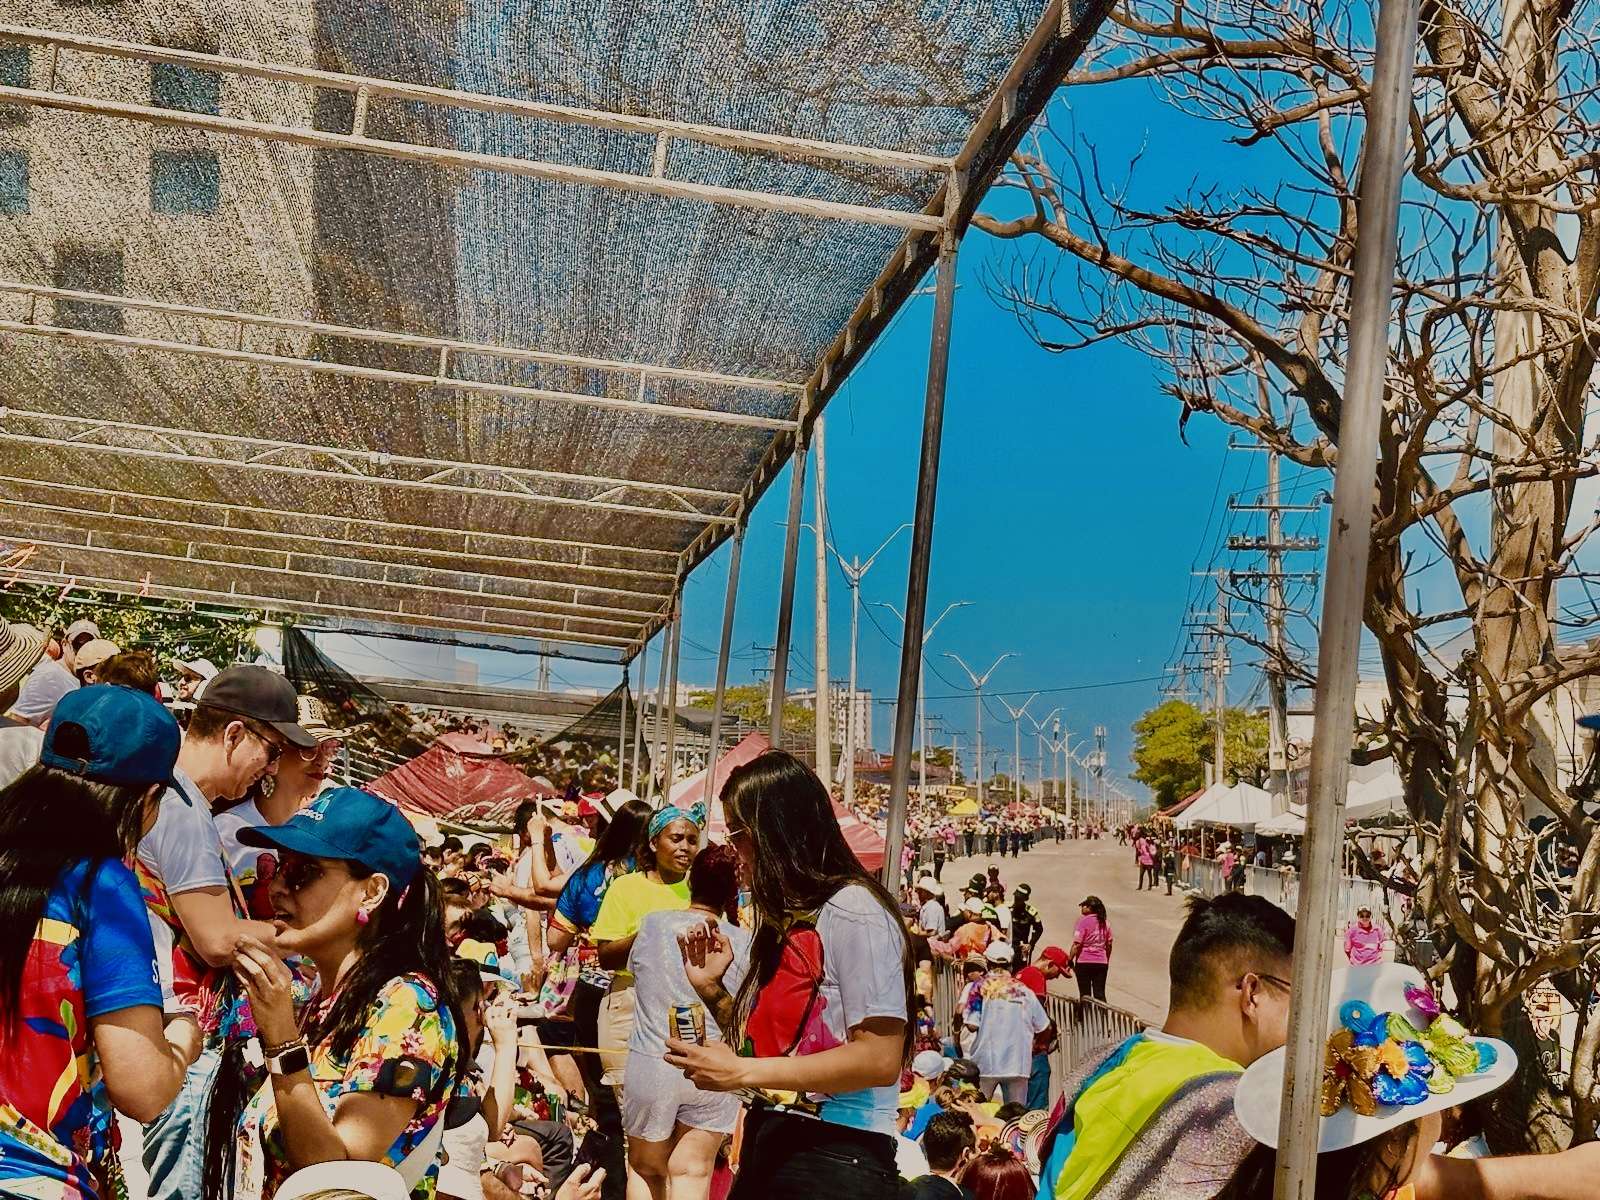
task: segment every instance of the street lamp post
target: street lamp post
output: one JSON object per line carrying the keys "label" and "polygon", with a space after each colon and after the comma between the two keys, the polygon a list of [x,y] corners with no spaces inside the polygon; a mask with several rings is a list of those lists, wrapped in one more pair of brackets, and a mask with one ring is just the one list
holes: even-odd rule
{"label": "street lamp post", "polygon": [[985,800],[983,746],[983,713],[982,690],[988,679],[1005,659],[1015,656],[1014,652],[1003,653],[981,676],[972,671],[959,656],[945,651],[945,656],[956,662],[967,675],[975,691],[976,703],[976,749],[974,761],[976,765],[978,802],[981,808]]}
{"label": "street lamp post", "polygon": [[1014,730],[1013,793],[1015,802],[1020,804],[1022,797],[1022,784],[1021,780],[1022,766],[1020,755],[1020,723],[1029,706],[1038,695],[1036,691],[1021,706],[1014,708],[1001,696],[1000,701],[1013,720]]}
{"label": "street lamp post", "polygon": [[[928,735],[925,701],[925,672],[919,671],[918,679],[917,718],[919,733],[919,798],[925,801],[927,794],[927,777]],[[966,601],[958,601],[950,603],[925,630],[922,637],[923,654],[936,628],[948,614],[958,608],[969,606],[974,602]],[[896,606],[887,602],[877,602],[879,607],[888,608],[904,626],[904,616]]]}
{"label": "street lamp post", "polygon": [[[835,546],[826,542],[825,535],[813,528],[813,533],[827,544],[843,572],[852,597],[849,693],[846,706],[844,747],[846,759],[844,775],[845,803],[853,803],[855,795],[857,659],[860,605],[860,585],[863,578],[883,552],[899,533],[912,527],[909,523],[904,523],[891,533],[863,564],[858,556],[847,562]],[[818,704],[831,703],[831,697],[825,694],[818,697]],[[822,691],[827,692],[827,685],[823,682]]]}
{"label": "street lamp post", "polygon": [[[1051,743],[1045,737],[1045,726],[1061,714],[1059,707],[1055,707],[1041,720],[1035,720],[1031,717],[1027,718],[1027,724],[1034,726],[1034,736],[1038,745],[1038,803],[1045,803],[1045,746]],[[1054,768],[1054,760],[1051,760],[1051,768]]]}

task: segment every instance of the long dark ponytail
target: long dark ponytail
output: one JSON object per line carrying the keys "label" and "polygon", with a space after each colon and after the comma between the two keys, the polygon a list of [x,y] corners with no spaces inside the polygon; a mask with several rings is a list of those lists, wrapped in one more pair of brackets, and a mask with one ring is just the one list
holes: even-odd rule
{"label": "long dark ponytail", "polygon": [[731,771],[720,794],[728,821],[750,839],[754,862],[750,884],[756,924],[751,950],[751,966],[734,1004],[741,1028],[754,1006],[758,990],[777,970],[791,916],[817,911],[845,886],[858,885],[867,889],[890,916],[899,935],[906,1001],[905,1052],[908,1058],[914,1045],[914,971],[910,943],[894,897],[860,864],[844,838],[826,788],[811,769],[788,752],[770,750]]}
{"label": "long dark ponytail", "polygon": [[[349,1054],[366,1027],[368,1013],[386,986],[399,976],[418,975],[429,981],[452,1020],[457,1043],[451,1079],[434,1081],[434,1095],[452,1090],[465,1075],[470,1062],[461,1002],[454,982],[437,882],[431,872],[423,868],[406,889],[391,886],[357,939],[359,954],[328,1007],[303,1029],[306,1044],[313,1049],[326,1044],[335,1058]],[[233,1196],[236,1125],[259,1074],[247,1069],[243,1058],[247,1039],[232,1037],[225,1043],[222,1069],[211,1097],[206,1120],[206,1150],[202,1194],[208,1198]],[[375,873],[353,861],[345,862],[351,876],[360,881]]]}
{"label": "long dark ponytail", "polygon": [[[125,859],[135,851],[142,832],[149,786],[100,783],[56,768],[35,765],[0,792],[0,1033],[14,1028],[20,1005],[23,974],[47,900],[63,870],[84,859],[93,864],[84,876],[82,894],[86,901],[100,862]],[[77,749],[71,739],[82,736],[81,728],[66,723],[56,733],[55,746],[60,752],[88,757],[87,740]]]}

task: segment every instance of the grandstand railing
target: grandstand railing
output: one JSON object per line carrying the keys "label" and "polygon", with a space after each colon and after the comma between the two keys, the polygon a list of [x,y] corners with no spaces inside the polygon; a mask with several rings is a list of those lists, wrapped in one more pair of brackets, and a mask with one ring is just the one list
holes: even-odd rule
{"label": "grandstand railing", "polygon": [[[1381,881],[1342,876],[1336,914],[1341,921],[1352,921],[1361,907],[1369,907],[1375,915],[1383,915],[1393,927],[1408,920],[1411,909],[1411,899],[1408,894]],[[1292,915],[1297,912],[1301,875],[1296,871],[1286,871],[1276,868],[1246,865],[1244,889],[1248,894],[1262,896]],[[1225,889],[1225,881],[1218,861],[1191,857],[1180,865],[1178,876],[1179,882],[1205,896],[1216,896]]]}

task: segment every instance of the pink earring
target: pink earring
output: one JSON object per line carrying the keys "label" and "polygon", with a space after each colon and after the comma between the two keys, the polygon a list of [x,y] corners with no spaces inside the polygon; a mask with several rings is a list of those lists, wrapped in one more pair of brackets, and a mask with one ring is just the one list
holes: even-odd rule
{"label": "pink earring", "polygon": [[359,909],[356,915],[357,924],[364,925],[369,924],[370,916],[367,910],[363,909]]}

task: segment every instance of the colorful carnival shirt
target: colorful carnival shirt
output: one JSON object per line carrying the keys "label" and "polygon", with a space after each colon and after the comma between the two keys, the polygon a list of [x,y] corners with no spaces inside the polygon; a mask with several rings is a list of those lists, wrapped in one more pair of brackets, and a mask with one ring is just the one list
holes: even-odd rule
{"label": "colorful carnival shirt", "polygon": [[[453,1079],[460,1046],[453,1019],[432,984],[420,975],[398,976],[385,985],[368,1011],[364,1028],[346,1056],[336,1056],[326,1040],[312,1051],[310,1074],[331,1118],[340,1096],[365,1092],[394,1096],[409,1095],[419,1103],[416,1113],[386,1153],[384,1161],[395,1168],[427,1140],[435,1125],[442,1119],[455,1090]],[[238,1126],[238,1193],[270,1199],[292,1171],[277,1120],[270,1078],[249,1102]],[[430,1200],[435,1195],[438,1165],[436,1156],[412,1192],[413,1200]],[[316,1017],[326,1012],[327,1003],[313,1008]]]}
{"label": "colorful carnival shirt", "polygon": [[116,1121],[90,1040],[89,1021],[109,1013],[140,1006],[161,1007],[151,932],[137,881],[122,862],[75,863],[61,873],[50,893],[24,967],[17,1023],[9,1030],[0,1030],[0,1194],[42,1200],[114,1200],[127,1194],[116,1159]]}

